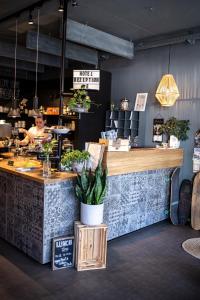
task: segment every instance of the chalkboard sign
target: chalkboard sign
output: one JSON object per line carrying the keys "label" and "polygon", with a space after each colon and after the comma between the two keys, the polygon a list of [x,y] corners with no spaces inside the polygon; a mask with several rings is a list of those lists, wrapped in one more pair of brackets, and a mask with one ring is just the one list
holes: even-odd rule
{"label": "chalkboard sign", "polygon": [[52,259],[52,269],[55,270],[56,270],[69,267],[73,267],[74,265],[74,237],[58,237],[53,239],[52,250],[53,250]]}

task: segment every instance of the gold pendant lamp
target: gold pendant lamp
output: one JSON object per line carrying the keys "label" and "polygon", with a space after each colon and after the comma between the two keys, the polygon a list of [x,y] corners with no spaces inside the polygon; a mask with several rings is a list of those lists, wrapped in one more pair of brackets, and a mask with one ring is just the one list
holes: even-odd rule
{"label": "gold pendant lamp", "polygon": [[180,95],[176,82],[172,74],[169,74],[170,63],[171,47],[169,49],[169,59],[168,70],[168,74],[163,75],[156,91],[156,92],[155,96],[162,106],[164,106],[168,107],[173,106]]}

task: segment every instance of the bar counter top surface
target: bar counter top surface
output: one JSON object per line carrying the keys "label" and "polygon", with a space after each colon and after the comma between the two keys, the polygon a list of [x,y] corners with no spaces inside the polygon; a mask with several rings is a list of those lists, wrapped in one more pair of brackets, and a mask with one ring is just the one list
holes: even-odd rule
{"label": "bar counter top surface", "polygon": [[[0,170],[3,171],[17,175],[21,177],[35,181],[46,184],[56,183],[56,182],[68,180],[73,178],[76,177],[76,174],[72,172],[52,172],[52,174],[50,177],[46,178],[42,176],[42,167],[34,169],[30,171],[18,171],[16,167],[8,165],[8,160],[6,159],[2,161],[0,161]],[[15,161],[19,162],[19,160],[13,159],[15,165]]]}
{"label": "bar counter top surface", "polygon": [[[130,151],[126,152],[105,152],[104,161],[108,168],[108,175],[110,176],[150,170],[156,170],[166,168],[171,168],[181,166],[183,162],[183,149],[173,149],[169,148],[165,149],[157,148],[135,148]],[[42,168],[38,168],[30,171],[25,171],[25,172],[16,170],[15,162],[23,161],[23,158],[19,158],[17,159],[12,159],[14,162],[14,166],[10,166],[7,159],[0,161],[0,170],[4,171],[32,180],[40,182],[45,184],[54,183],[67,180],[72,179],[77,175],[72,172],[53,172],[50,178],[46,178],[42,176]]]}

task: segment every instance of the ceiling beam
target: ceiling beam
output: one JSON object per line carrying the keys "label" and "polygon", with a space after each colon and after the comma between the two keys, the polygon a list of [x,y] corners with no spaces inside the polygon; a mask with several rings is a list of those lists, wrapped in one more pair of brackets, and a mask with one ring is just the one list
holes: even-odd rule
{"label": "ceiling beam", "polygon": [[[16,68],[19,69],[29,71],[35,72],[36,68],[35,64],[23,61],[18,61],[17,59],[17,64]],[[11,68],[15,69],[14,68],[15,66],[14,62],[14,59],[9,58],[5,57],[0,57],[0,66]],[[39,73],[43,73],[44,71],[44,66],[42,65],[38,65],[38,71]]]}
{"label": "ceiling beam", "polygon": [[[34,81],[35,79],[35,74],[33,72],[22,70],[17,70],[16,78],[17,80],[21,79],[30,80]],[[14,78],[14,70],[9,68],[3,67],[0,66],[0,74],[3,74],[0,76],[4,78],[6,77],[15,79]]]}
{"label": "ceiling beam", "polygon": [[[91,49],[78,45],[68,42],[67,43],[66,48],[65,57],[69,59],[78,61],[94,65],[98,65],[98,52],[95,50]],[[39,51],[42,52],[57,56],[61,56],[61,40],[42,34],[40,34],[39,37]],[[26,36],[26,47],[29,49],[36,50],[37,33],[35,32],[28,32]]]}
{"label": "ceiling beam", "polygon": [[131,59],[133,59],[134,55],[134,46],[133,42],[128,41],[115,36],[108,33],[104,32],[83,24],[76,22],[72,20],[68,19],[67,24],[67,28],[66,39],[70,41],[84,45],[116,55],[126,58]]}
{"label": "ceiling beam", "polygon": [[[35,63],[36,58],[36,54],[35,51],[30,50],[25,48],[26,47],[18,46],[17,49],[17,60],[20,60]],[[39,53],[38,63],[44,65],[56,67],[60,68],[60,58],[58,57],[42,53]],[[0,41],[0,56],[10,58],[14,58],[14,49],[15,45],[10,43]]]}
{"label": "ceiling beam", "polygon": [[135,42],[135,51],[150,49],[158,47],[183,43],[185,43],[185,42],[192,45],[194,44],[196,40],[200,39],[200,32],[192,33],[191,34],[183,32],[176,32],[178,33],[168,34],[164,35],[155,37],[149,38]]}

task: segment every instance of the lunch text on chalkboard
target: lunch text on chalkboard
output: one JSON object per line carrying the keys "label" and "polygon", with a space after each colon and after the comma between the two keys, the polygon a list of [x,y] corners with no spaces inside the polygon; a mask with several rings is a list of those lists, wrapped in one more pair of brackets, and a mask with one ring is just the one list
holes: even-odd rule
{"label": "lunch text on chalkboard", "polygon": [[56,270],[69,267],[73,267],[74,265],[74,237],[58,237],[53,239],[53,243],[52,247],[53,251],[52,256],[52,269],[55,270]]}

